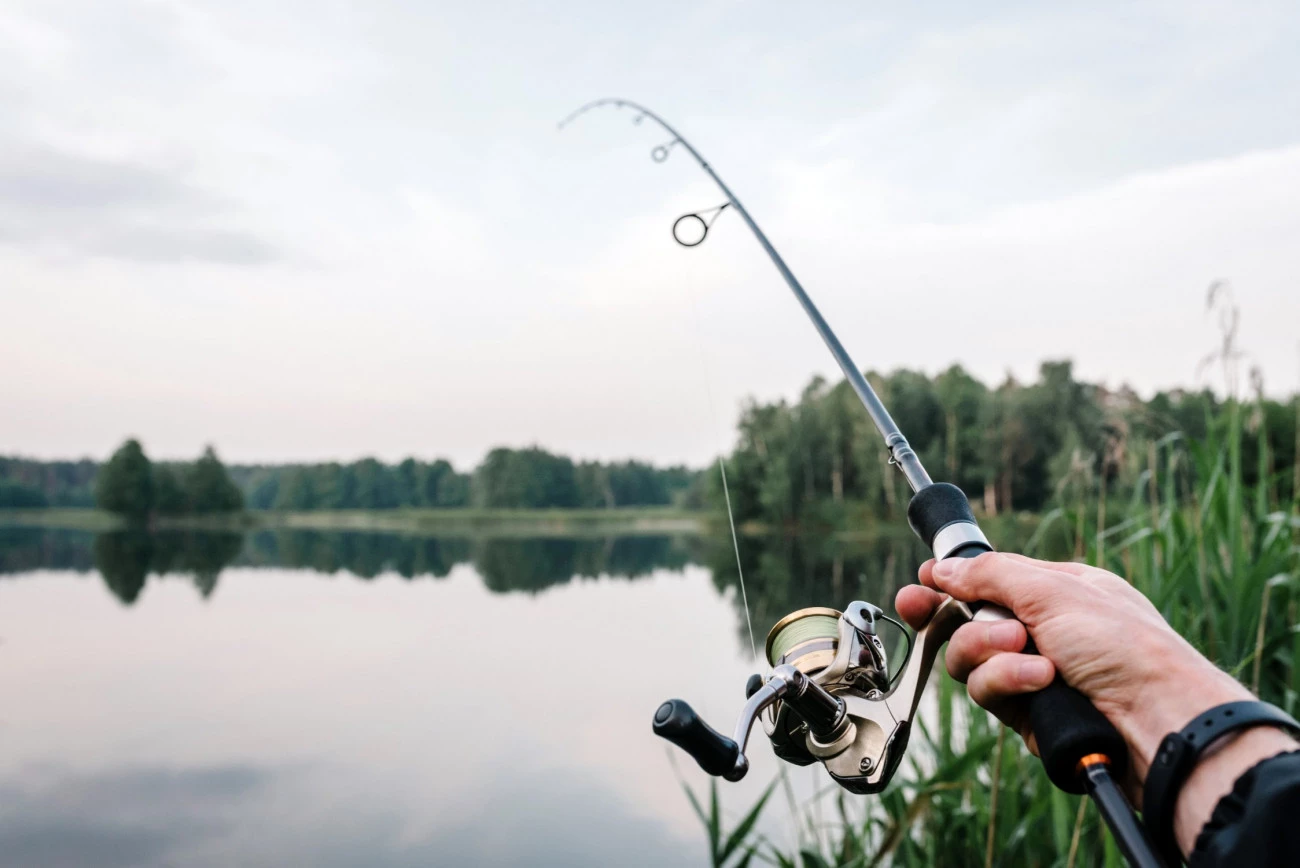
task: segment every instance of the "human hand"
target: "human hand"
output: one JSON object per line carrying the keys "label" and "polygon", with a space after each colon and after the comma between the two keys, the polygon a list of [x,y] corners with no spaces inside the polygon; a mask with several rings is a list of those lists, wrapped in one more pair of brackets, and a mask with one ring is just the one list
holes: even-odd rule
{"label": "human hand", "polygon": [[[1163,736],[1180,728],[1199,713],[1223,702],[1253,698],[1236,680],[1219,670],[1169,627],[1152,604],[1122,578],[1104,570],[1077,563],[1053,563],[1005,553],[986,553],[977,558],[925,562],[918,573],[922,584],[902,588],[896,598],[896,609],[913,629],[923,625],[946,594],[964,602],[987,601],[1010,609],[1017,621],[972,621],[957,630],[949,642],[945,657],[950,675],[967,684],[971,698],[1017,731],[1036,755],[1037,748],[1022,697],[1049,685],[1058,671],[1066,683],[1083,693],[1114,724],[1128,744],[1130,753],[1129,792],[1135,796]],[[1029,635],[1034,639],[1039,655],[1021,654]]]}

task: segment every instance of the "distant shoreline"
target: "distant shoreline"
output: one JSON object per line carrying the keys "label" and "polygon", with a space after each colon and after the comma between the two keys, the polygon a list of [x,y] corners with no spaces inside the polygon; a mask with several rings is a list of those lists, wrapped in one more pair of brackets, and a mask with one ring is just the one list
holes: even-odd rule
{"label": "distant shoreline", "polygon": [[[245,531],[285,529],[430,534],[452,534],[470,536],[544,536],[702,534],[710,529],[708,513],[663,507],[628,507],[596,510],[568,509],[423,509],[275,511],[248,511],[244,513],[157,517],[150,526],[156,530]],[[43,509],[0,509],[0,527],[34,527],[109,532],[127,527],[118,516],[96,509],[47,508]]]}
{"label": "distant shoreline", "polygon": [[[157,517],[150,526],[150,530],[171,531],[249,532],[263,530],[286,530],[389,533],[402,535],[495,538],[647,536],[727,534],[723,517],[704,510],[686,510],[670,507],[625,507],[609,509],[540,509],[412,508],[383,510],[247,511],[242,513]],[[0,529],[22,527],[102,532],[125,529],[127,524],[112,513],[90,508],[45,508],[41,509],[0,509]],[[838,526],[813,529],[780,529],[749,522],[737,528],[742,536],[810,535],[848,542],[870,540],[903,532],[901,523],[875,517],[857,516]],[[1043,517],[1029,512],[981,520],[991,538],[1007,544],[1028,539]]]}

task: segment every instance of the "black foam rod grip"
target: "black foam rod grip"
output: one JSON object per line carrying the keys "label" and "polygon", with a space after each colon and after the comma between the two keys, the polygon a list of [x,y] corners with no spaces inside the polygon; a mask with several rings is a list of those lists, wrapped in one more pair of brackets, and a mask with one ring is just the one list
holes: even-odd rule
{"label": "black foam rod grip", "polygon": [[1030,725],[1037,742],[1039,754],[1049,779],[1063,791],[1074,794],[1085,793],[1084,780],[1079,764],[1084,757],[1095,754],[1102,754],[1109,760],[1112,776],[1122,780],[1128,760],[1126,743],[1110,721],[1082,694],[1067,684],[1058,676],[1050,686],[1027,697]]}
{"label": "black foam rod grip", "polygon": [[[1050,780],[1063,791],[1074,794],[1084,794],[1083,777],[1079,769],[1079,760],[1091,754],[1103,754],[1108,758],[1114,778],[1122,778],[1128,762],[1126,744],[1111,722],[1092,705],[1090,701],[1058,677],[1049,687],[1027,697],[1030,724],[1036,739],[1040,756]],[[936,535],[944,526],[958,522],[976,523],[965,494],[958,487],[945,483],[939,483],[916,492],[908,508],[909,523],[928,548]],[[953,551],[948,557],[974,558],[991,549],[982,542],[972,542]],[[1031,639],[1024,653],[1037,653]],[[969,608],[977,612],[982,606],[977,603]]]}
{"label": "black foam rod grip", "polygon": [[683,700],[673,699],[663,703],[654,714],[653,729],[655,733],[676,745],[692,756],[703,770],[713,776],[729,777],[735,773],[740,750],[735,741],[720,734],[711,727]]}

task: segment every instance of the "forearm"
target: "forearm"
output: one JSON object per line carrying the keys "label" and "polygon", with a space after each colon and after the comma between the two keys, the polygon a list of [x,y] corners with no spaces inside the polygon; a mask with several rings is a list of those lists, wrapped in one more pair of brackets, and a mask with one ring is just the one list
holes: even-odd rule
{"label": "forearm", "polygon": [[1250,769],[1265,759],[1284,753],[1300,749],[1300,742],[1288,734],[1270,727],[1262,727],[1225,737],[1225,743],[1203,756],[1182,789],[1177,803],[1174,828],[1181,852],[1190,856],[1198,836],[1221,799],[1230,792],[1238,779]]}
{"label": "forearm", "polygon": [[[1120,728],[1129,742],[1135,782],[1144,781],[1161,741],[1166,734],[1180,729],[1202,712],[1224,703],[1254,699],[1249,691],[1233,678],[1203,659],[1170,654],[1152,654],[1152,660],[1164,662],[1159,675],[1152,675],[1142,693],[1142,706],[1124,717]],[[1179,792],[1174,815],[1174,832],[1183,855],[1190,854],[1201,831],[1221,799],[1230,792],[1238,779],[1262,760],[1300,747],[1291,735],[1270,727],[1262,727],[1227,736],[1203,755]]]}
{"label": "forearm", "polygon": [[[1140,693],[1139,706],[1126,709],[1118,725],[1130,746],[1133,794],[1140,797],[1141,787],[1164,735],[1180,729],[1202,712],[1220,704],[1255,699],[1243,685],[1199,656],[1178,653],[1181,639],[1168,647],[1152,651],[1148,659],[1156,663]],[[1300,744],[1291,735],[1270,727],[1262,727],[1227,736],[1203,755],[1180,790],[1174,813],[1174,831],[1182,853],[1190,854],[1201,831],[1221,799],[1231,791],[1236,781],[1257,763],[1276,755],[1300,748]]]}

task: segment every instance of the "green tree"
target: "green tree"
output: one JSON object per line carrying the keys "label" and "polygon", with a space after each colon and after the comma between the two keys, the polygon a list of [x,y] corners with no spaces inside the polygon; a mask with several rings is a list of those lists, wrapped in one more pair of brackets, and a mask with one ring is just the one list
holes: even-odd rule
{"label": "green tree", "polygon": [[469,505],[471,500],[471,475],[456,472],[446,460],[439,460],[432,467],[437,468],[442,468],[436,501],[430,505],[444,508],[465,507]]}
{"label": "green tree", "polygon": [[185,475],[184,486],[189,508],[196,513],[236,512],[243,509],[243,494],[233,481],[210,445]]}
{"label": "green tree", "polygon": [[614,506],[642,506],[665,505],[671,503],[671,497],[665,473],[644,462],[626,461],[607,466],[607,473]]}
{"label": "green tree", "polygon": [[571,508],[578,505],[578,488],[574,464],[569,458],[552,454],[537,447],[519,450],[500,448],[491,451],[474,474],[475,502],[481,506],[491,508]]}
{"label": "green tree", "polygon": [[363,509],[390,509],[399,505],[394,476],[385,465],[373,458],[365,458],[350,467],[355,481],[353,507]]}
{"label": "green tree", "polygon": [[188,496],[183,487],[180,476],[175,468],[168,465],[159,464],[154,466],[154,510],[161,515],[177,515],[186,513],[189,509]]}
{"label": "green tree", "polygon": [[95,485],[96,504],[99,508],[115,513],[134,523],[145,522],[154,506],[154,483],[151,463],[137,440],[129,438],[111,457],[100,470]]}
{"label": "green tree", "polygon": [[279,510],[309,510],[318,508],[319,503],[309,468],[295,467],[290,469],[285,473],[283,483],[278,486],[272,508]]}
{"label": "green tree", "polygon": [[419,476],[421,463],[409,457],[393,468],[393,489],[397,507],[417,507],[426,505],[422,502],[419,489]]}
{"label": "green tree", "polygon": [[947,479],[960,486],[971,497],[982,496],[986,479],[986,472],[981,459],[982,431],[980,426],[981,416],[989,399],[988,389],[959,365],[953,365],[934,379],[935,391],[944,413],[943,432],[943,464]]}
{"label": "green tree", "polygon": [[275,503],[279,495],[283,473],[277,472],[279,468],[268,470],[260,469],[257,474],[251,477],[247,490],[246,504],[249,508],[261,510],[274,508]]}
{"label": "green tree", "polygon": [[0,508],[43,508],[49,505],[44,492],[37,488],[16,483],[0,481]]}

